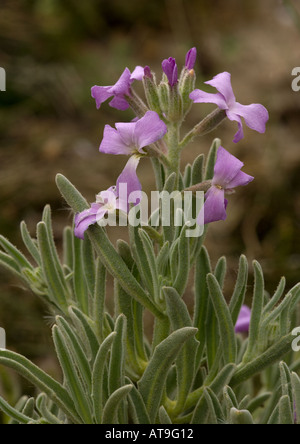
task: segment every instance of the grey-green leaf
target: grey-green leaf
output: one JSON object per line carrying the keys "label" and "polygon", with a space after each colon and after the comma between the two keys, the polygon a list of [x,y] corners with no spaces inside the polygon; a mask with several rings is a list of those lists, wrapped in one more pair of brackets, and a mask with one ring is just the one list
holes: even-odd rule
{"label": "grey-green leaf", "polygon": [[212,303],[213,304],[219,327],[220,337],[223,347],[223,354],[225,363],[236,363],[237,349],[236,338],[233,324],[231,315],[227,304],[219,284],[215,276],[210,273],[207,277],[207,282],[209,290]]}
{"label": "grey-green leaf", "polygon": [[129,384],[122,387],[121,387],[111,394],[111,395],[105,405],[103,411],[102,424],[118,424],[118,410],[121,403],[126,397],[130,392],[132,389],[132,384]]}
{"label": "grey-green leaf", "polygon": [[195,335],[197,330],[195,328],[185,327],[174,332],[157,346],[149,363],[138,385],[139,389],[147,408],[151,421],[154,421],[158,412],[167,377],[168,371],[181,349],[184,343],[190,338]]}

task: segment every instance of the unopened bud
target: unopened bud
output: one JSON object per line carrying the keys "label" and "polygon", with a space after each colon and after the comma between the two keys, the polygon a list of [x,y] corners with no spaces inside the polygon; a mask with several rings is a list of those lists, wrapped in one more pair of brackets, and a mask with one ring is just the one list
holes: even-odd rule
{"label": "unopened bud", "polygon": [[143,79],[143,83],[146,97],[149,108],[159,114],[162,112],[160,102],[158,90],[156,83],[155,77],[152,73],[149,67],[145,67],[145,71],[144,69],[145,74]]}
{"label": "unopened bud", "polygon": [[183,115],[185,116],[190,109],[192,105],[192,101],[189,97],[190,94],[195,88],[196,77],[194,69],[190,69],[184,68],[182,71],[180,78],[179,85],[179,90],[182,97],[183,109]]}
{"label": "unopened bud", "polygon": [[160,104],[161,109],[164,114],[167,115],[169,106],[169,85],[165,82],[161,82],[158,87],[158,91]]}
{"label": "unopened bud", "polygon": [[161,82],[158,88],[161,108],[165,116],[168,121],[173,123],[181,121],[183,116],[182,111],[182,99],[178,87],[178,83],[171,87],[168,83]]}
{"label": "unopened bud", "polygon": [[183,116],[183,105],[182,98],[179,91],[178,84],[177,84],[172,87],[169,88],[169,107],[167,117],[170,122],[179,122],[182,120]]}

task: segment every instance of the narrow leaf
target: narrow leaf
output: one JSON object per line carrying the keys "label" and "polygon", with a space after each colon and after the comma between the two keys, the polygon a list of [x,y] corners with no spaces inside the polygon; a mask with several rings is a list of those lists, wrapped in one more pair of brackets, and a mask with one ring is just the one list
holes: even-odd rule
{"label": "narrow leaf", "polygon": [[160,424],[172,424],[172,422],[163,405],[159,409],[159,418]]}
{"label": "narrow leaf", "polygon": [[264,301],[264,281],[263,272],[260,265],[257,261],[253,261],[254,273],[254,291],[249,332],[249,338],[247,350],[244,356],[243,362],[249,362],[252,358],[257,345],[257,339],[259,336],[261,319]]}
{"label": "narrow leaf", "polygon": [[57,269],[55,261],[53,257],[50,245],[47,231],[46,226],[44,222],[40,222],[37,226],[37,235],[40,253],[41,254],[42,266],[44,277],[48,285],[49,293],[54,303],[55,303],[64,311],[66,311],[68,305],[67,298],[67,293],[68,293],[65,281],[61,280],[61,274]]}
{"label": "narrow leaf", "polygon": [[153,355],[141,379],[138,384],[140,392],[145,402],[151,421],[154,421],[158,412],[167,377],[168,371],[181,349],[183,345],[190,337],[194,336],[197,330],[189,327],[185,327],[172,333],[156,347]]}
{"label": "narrow leaf", "polygon": [[0,246],[11,256],[21,269],[23,268],[27,268],[31,269],[33,268],[29,261],[26,258],[11,242],[7,240],[4,236],[0,235]]}
{"label": "narrow leaf", "polygon": [[232,315],[233,323],[235,325],[237,321],[242,305],[243,305],[247,288],[248,274],[248,263],[246,257],[242,254],[239,261],[239,267],[238,274],[233,294],[230,301],[229,308]]}
{"label": "narrow leaf", "polygon": [[295,405],[295,411],[297,422],[297,424],[300,424],[300,380],[299,376],[295,373],[293,372],[291,376],[292,380],[293,393],[293,397]]}
{"label": "narrow leaf", "polygon": [[2,364],[17,371],[17,372],[28,380],[42,391],[46,393],[62,410],[74,423],[79,423],[80,421],[76,412],[74,409],[74,404],[67,391],[64,387],[34,364],[24,357],[11,351],[5,350],[0,350],[0,364]]}
{"label": "narrow leaf", "polygon": [[51,424],[63,424],[63,422],[57,417],[53,414],[47,406],[47,398],[45,394],[41,393],[37,398],[36,404],[39,411],[42,416]]}
{"label": "narrow leaf", "polygon": [[22,237],[22,239],[28,251],[31,255],[38,265],[41,265],[41,260],[39,251],[35,242],[31,237],[25,221],[22,221],[20,225],[20,229]]}
{"label": "narrow leaf", "polygon": [[189,225],[185,225],[182,230],[180,236],[178,246],[178,270],[176,278],[173,285],[175,289],[176,289],[180,296],[182,296],[186,288],[188,282],[190,267],[190,259],[189,242],[189,238],[185,235]]}
{"label": "narrow leaf", "polygon": [[118,416],[118,410],[121,403],[126,397],[130,392],[132,389],[132,385],[130,384],[131,385],[126,385],[116,390],[109,398],[107,402],[104,407],[103,411],[102,424],[118,424],[117,420]]}
{"label": "narrow leaf", "polygon": [[65,319],[57,315],[56,319],[56,323],[64,337],[65,341],[68,343],[68,347],[73,357],[74,361],[78,367],[81,376],[85,384],[90,391],[91,387],[91,371],[89,363],[86,355],[83,349],[83,347],[78,337]]}
{"label": "narrow leaf", "polygon": [[[140,393],[137,388],[133,385],[132,388],[131,392],[129,394],[129,403],[132,416],[134,424],[151,424],[149,416],[143,399]],[[126,383],[129,384],[130,382],[129,378],[126,378]]]}
{"label": "narrow leaf", "polygon": [[233,362],[234,364],[236,361],[237,351],[237,347],[235,333],[231,315],[225,299],[223,295],[219,284],[216,278],[211,273],[207,277],[207,282],[212,302],[218,322],[219,327],[220,337],[223,347],[223,353],[225,364]]}
{"label": "narrow leaf", "polygon": [[95,360],[92,372],[92,390],[93,412],[94,420],[97,425],[101,423],[103,404],[103,386],[104,382],[103,377],[107,359],[110,350],[114,339],[116,335],[116,332],[112,332],[103,342],[100,347]]}
{"label": "narrow leaf", "polygon": [[194,316],[193,323],[194,327],[198,328],[198,331],[196,335],[196,339],[200,342],[200,344],[197,355],[197,363],[199,363],[202,357],[206,342],[206,329],[207,309],[210,302],[210,298],[206,280],[207,273],[211,273],[211,266],[209,256],[207,251],[205,247],[202,247],[199,256],[198,260],[196,261],[195,280],[195,297]]}
{"label": "narrow leaf", "polygon": [[221,144],[221,140],[219,139],[215,139],[212,144],[212,145],[208,154],[206,165],[205,174],[205,180],[210,180],[213,178],[214,172],[214,168],[216,161],[217,152]]}
{"label": "narrow leaf", "polygon": [[287,353],[291,350],[291,344],[294,338],[292,334],[288,334],[277,342],[261,355],[248,363],[240,364],[232,380],[232,386],[237,385],[244,381],[245,381],[278,361]]}
{"label": "narrow leaf", "polygon": [[88,424],[92,424],[92,419],[91,415],[90,404],[86,396],[86,392],[76,370],[75,363],[72,359],[68,351],[68,349],[63,337],[59,330],[57,326],[54,326],[52,330],[53,334],[53,338],[57,355],[61,365],[64,375],[67,386],[70,392],[77,411],[80,415],[84,423]]}
{"label": "narrow leaf", "polygon": [[269,302],[265,307],[263,312],[265,314],[271,311],[276,305],[279,301],[282,296],[286,285],[286,281],[285,277],[282,277],[275,292],[273,296]]}
{"label": "narrow leaf", "polygon": [[185,168],[183,180],[184,186],[184,188],[187,188],[191,186],[192,172],[192,166],[189,164],[187,164]]}
{"label": "narrow leaf", "polygon": [[79,328],[82,333],[82,338],[86,339],[86,343],[90,351],[91,359],[92,364],[98,352],[99,346],[99,342],[97,337],[91,325],[92,323],[90,319],[76,307],[70,307],[69,310],[70,315],[74,322]]}
{"label": "narrow leaf", "polygon": [[83,267],[83,242],[79,239],[74,236],[73,239],[73,271],[74,273],[73,278],[74,288],[74,292],[78,306],[84,314],[88,315],[89,313],[88,306],[89,308],[88,291],[84,270]]}
{"label": "narrow leaf", "polygon": [[279,420],[281,425],[292,424],[294,424],[294,420],[292,411],[290,406],[291,402],[289,396],[286,395],[281,397],[279,403]]}
{"label": "narrow leaf", "polygon": [[0,398],[0,410],[1,410],[11,418],[18,422],[19,423],[23,424],[27,424],[32,421],[33,421],[33,419],[25,415],[16,409],[11,406],[1,397]]}
{"label": "narrow leaf", "polygon": [[204,155],[205,154],[200,154],[195,160],[192,166],[192,175],[191,186],[195,185],[202,182],[203,180],[204,170],[203,172],[205,158]]}
{"label": "narrow leaf", "polygon": [[95,324],[96,332],[101,343],[105,336],[105,327],[104,323],[105,317],[104,315],[105,311],[105,303],[106,281],[106,269],[98,257],[96,264],[96,274],[95,278],[93,299],[94,301],[93,314],[92,318],[95,320]]}
{"label": "narrow leaf", "polygon": [[[192,337],[185,342],[176,360],[178,385],[176,410],[180,411],[184,407],[186,399],[189,393],[193,383],[195,374],[195,362],[197,350],[199,343],[194,337]],[[184,327],[192,327],[192,321],[188,312],[186,305],[182,300],[176,290],[170,287],[166,287],[162,290],[164,291],[167,307],[167,313],[171,321],[172,330],[177,330]]]}
{"label": "narrow leaf", "polygon": [[63,263],[71,270],[72,270],[73,264],[73,237],[74,235],[71,227],[68,226],[64,228],[63,235]]}
{"label": "narrow leaf", "polygon": [[232,408],[230,412],[231,425],[232,424],[254,424],[254,421],[252,417],[250,412],[247,410],[239,410],[235,408]]}
{"label": "narrow leaf", "polygon": [[206,387],[204,391],[204,395],[205,397],[213,418],[215,417],[216,421],[217,424],[222,423],[224,423],[225,419],[221,404],[220,403],[218,398],[214,392],[212,391],[210,387]]}

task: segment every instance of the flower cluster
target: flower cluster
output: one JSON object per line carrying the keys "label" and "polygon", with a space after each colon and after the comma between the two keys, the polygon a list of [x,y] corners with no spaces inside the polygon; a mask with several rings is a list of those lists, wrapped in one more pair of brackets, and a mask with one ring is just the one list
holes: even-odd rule
{"label": "flower cluster", "polygon": [[[265,107],[259,104],[243,105],[236,101],[231,84],[231,75],[226,72],[219,74],[205,83],[217,89],[216,95],[195,88],[196,75],[194,70],[197,53],[196,48],[191,48],[186,55],[185,64],[179,76],[176,60],[171,57],[162,61],[162,79],[159,84],[149,66],[138,66],[131,72],[127,67],[117,82],[111,86],[94,86],[91,91],[98,110],[102,103],[111,98],[109,105],[120,110],[125,110],[131,106],[136,115],[133,121],[126,123],[116,123],[114,128],[109,125],[105,126],[99,152],[111,154],[130,156],[124,169],[118,178],[115,186],[97,195],[96,202],[91,205],[90,209],[76,215],[75,222],[75,235],[83,239],[86,230],[90,225],[101,221],[107,213],[121,211],[128,213],[131,204],[135,205],[140,202],[136,195],[142,188],[136,172],[140,159],[148,157],[156,158],[164,170],[165,178],[175,172],[177,179],[174,184],[179,184],[180,171],[179,170],[181,150],[185,147],[184,140],[180,142],[179,137],[181,124],[193,103],[212,103],[217,105],[217,110],[197,125],[190,133],[193,137],[214,129],[225,117],[238,123],[238,131],[233,139],[235,143],[243,138],[242,117],[247,126],[261,133],[265,131],[268,113]],[[247,185],[254,178],[240,170],[244,164],[221,146],[218,150],[214,170],[214,175],[205,194],[205,201],[197,220],[200,225],[226,219],[227,200],[224,196],[233,192],[235,187]],[[143,81],[146,101],[137,95],[132,86],[135,81]],[[122,185],[126,185],[126,194],[120,192]]]}

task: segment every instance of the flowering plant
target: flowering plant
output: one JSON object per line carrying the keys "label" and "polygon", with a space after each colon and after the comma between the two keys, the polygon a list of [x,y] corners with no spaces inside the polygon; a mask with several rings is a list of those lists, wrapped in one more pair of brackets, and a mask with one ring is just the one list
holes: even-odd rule
{"label": "flowering plant", "polygon": [[[53,238],[50,207],[46,206],[34,240],[31,236],[24,221],[21,225],[22,239],[33,260],[28,259],[4,237],[0,236],[0,263],[26,283],[47,305],[53,316],[53,341],[63,376],[61,383],[54,379],[26,358],[9,350],[0,350],[0,364],[14,369],[36,386],[39,392],[36,398],[24,397],[13,407],[0,397],[0,407],[11,419],[11,423],[74,424],[193,424],[216,423],[246,424],[259,423],[300,423],[300,379],[297,374],[300,364],[292,350],[293,328],[297,325],[296,310],[300,296],[300,283],[284,294],[286,283],[282,277],[273,296],[265,291],[263,271],[258,261],[253,261],[254,281],[251,309],[245,305],[248,282],[248,261],[243,254],[240,258],[236,282],[230,299],[225,299],[223,288],[226,275],[226,259],[221,257],[214,268],[204,243],[209,224],[225,219],[230,207],[227,197],[238,187],[248,185],[254,178],[243,171],[244,164],[226,149],[215,139],[206,158],[202,153],[181,172],[180,165],[181,153],[194,138],[214,130],[225,118],[238,123],[238,131],[234,137],[235,144],[243,137],[242,117],[248,127],[262,134],[265,130],[269,112],[260,104],[242,105],[236,101],[232,88],[230,74],[224,71],[206,84],[218,89],[216,94],[195,89],[196,48],[192,48],[187,54],[185,64],[179,76],[175,58],[168,58],[162,62],[162,79],[159,83],[150,68],[138,66],[131,72],[127,67],[114,86],[94,86],[91,91],[98,109],[108,98],[110,106],[122,111],[130,107],[135,113],[134,121],[105,126],[100,152],[130,156],[125,167],[109,190],[100,190],[94,203],[89,204],[69,180],[60,174],[55,178],[60,192],[74,213],[74,225],[64,229],[62,260],[58,254]],[[143,194],[137,166],[147,159],[151,160],[159,194],[159,205],[151,214],[151,224],[141,220]],[[214,103],[218,107],[185,135],[181,135],[182,124],[193,103]],[[128,226],[130,243],[120,239],[115,247],[110,241],[105,226],[112,220]],[[106,277],[108,273],[114,278],[114,314],[106,309]],[[194,270],[193,307],[187,306],[183,298]],[[152,337],[144,330],[145,313],[152,314],[154,321]],[[143,82],[145,97],[140,97],[134,90],[134,82]],[[167,202],[169,206],[168,218],[162,214]],[[190,213],[182,209],[187,200]],[[195,235],[188,235],[193,227]]]}

